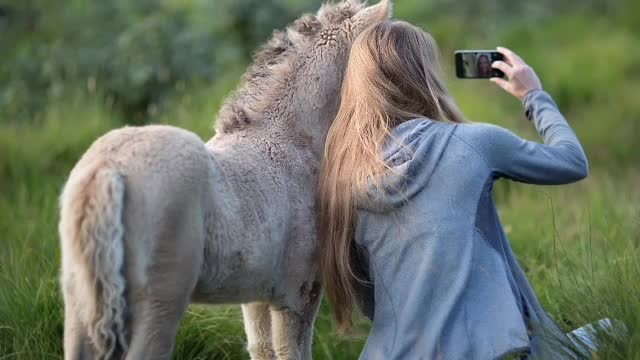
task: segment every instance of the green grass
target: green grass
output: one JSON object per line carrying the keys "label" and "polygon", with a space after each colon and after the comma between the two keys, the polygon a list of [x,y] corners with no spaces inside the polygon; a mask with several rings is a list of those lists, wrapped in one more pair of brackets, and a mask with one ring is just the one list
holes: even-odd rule
{"label": "green grass", "polygon": [[[634,359],[640,351],[640,202],[640,171],[630,166],[624,167],[598,164],[586,180],[574,185],[558,187],[536,187],[503,181],[498,184],[496,191],[501,217],[515,252],[546,309],[567,330],[604,317],[610,317],[625,321],[631,336],[625,339],[605,339],[602,358]],[[4,124],[0,126],[1,169],[0,182],[0,302],[0,359],[39,359],[60,358],[63,314],[58,282],[59,254],[57,231],[58,210],[57,198],[66,175],[80,155],[93,140],[108,129],[119,126],[123,121],[98,98],[78,97],[60,104],[53,104],[41,118],[29,125]],[[183,321],[178,336],[174,359],[226,359],[247,358],[240,311],[237,306],[192,306]],[[354,359],[360,351],[368,324],[361,319],[360,335],[345,340],[333,332],[327,307],[324,303],[315,326],[314,356],[319,359]],[[157,118],[157,122],[175,124],[192,129],[204,137],[211,133],[211,118],[215,107],[207,99],[214,90],[205,88],[175,102],[177,107]],[[516,110],[518,105],[507,103],[505,111],[496,106],[475,117],[502,118],[505,125],[530,135],[524,128],[527,124]],[[463,108],[468,106],[465,93],[455,88]],[[487,97],[496,99],[502,95],[489,90]]]}

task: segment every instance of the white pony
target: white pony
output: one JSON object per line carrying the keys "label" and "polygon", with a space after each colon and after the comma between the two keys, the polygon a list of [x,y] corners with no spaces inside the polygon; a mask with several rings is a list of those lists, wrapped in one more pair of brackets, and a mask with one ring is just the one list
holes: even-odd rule
{"label": "white pony", "polygon": [[61,218],[59,226],[62,251],[62,285],[65,307],[65,359],[170,359],[179,322],[190,301],[210,303],[241,303],[251,359],[310,359],[313,324],[321,298],[314,210],[314,197],[318,167],[328,128],[337,111],[341,81],[351,43],[365,27],[390,17],[389,0],[367,7],[355,0],[324,5],[316,15],[304,15],[283,32],[275,32],[273,38],[260,50],[237,91],[225,102],[219,114],[216,136],[205,144],[195,134],[170,126],[125,127],[108,133],[95,141],[73,169],[61,195]]}

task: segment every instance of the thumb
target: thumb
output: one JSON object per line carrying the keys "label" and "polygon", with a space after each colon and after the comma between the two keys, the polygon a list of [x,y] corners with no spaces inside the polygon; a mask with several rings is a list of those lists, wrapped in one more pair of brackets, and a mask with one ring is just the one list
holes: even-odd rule
{"label": "thumb", "polygon": [[502,88],[506,91],[510,93],[510,86],[509,82],[501,78],[495,77],[491,78],[490,77],[490,81],[496,84]]}

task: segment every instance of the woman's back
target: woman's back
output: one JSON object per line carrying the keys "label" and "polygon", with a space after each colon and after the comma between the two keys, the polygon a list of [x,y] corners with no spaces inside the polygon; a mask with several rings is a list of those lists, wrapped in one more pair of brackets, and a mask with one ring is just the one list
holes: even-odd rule
{"label": "woman's back", "polygon": [[364,359],[442,358],[446,359],[497,358],[506,354],[529,349],[529,336],[523,318],[557,330],[540,307],[509,246],[499,221],[491,195],[494,180],[506,176],[533,183],[568,183],[586,176],[586,159],[575,136],[549,96],[541,91],[528,96],[530,111],[539,115],[535,122],[547,145],[522,140],[504,129],[489,124],[451,124],[422,119],[405,122],[394,129],[396,139],[385,146],[384,158],[392,168],[384,179],[382,189],[372,188],[360,202],[355,240],[367,256],[369,280],[375,285],[373,292],[361,291],[360,298],[375,294],[373,299],[363,299],[365,314],[373,318],[373,328],[362,355]]}
{"label": "woman's back", "polygon": [[[428,120],[413,120],[399,126],[396,130],[401,139],[406,131],[420,133],[418,151],[402,165],[394,167],[414,170],[401,174],[406,176],[403,189],[389,189],[382,204],[371,202],[359,209],[356,230],[356,241],[368,255],[369,278],[374,285],[375,310],[373,316],[373,326],[361,359],[446,359],[495,358],[513,348],[520,348],[528,346],[527,335],[513,294],[503,291],[510,288],[506,270],[497,253],[493,252],[475,226],[478,208],[489,173],[480,155],[470,150],[465,143],[454,135],[458,125],[439,123]],[[490,342],[491,349],[485,348],[482,334],[500,339],[501,343]],[[490,325],[490,332],[478,332],[475,328],[486,328],[491,320],[497,320],[497,325]],[[503,304],[500,309],[492,309],[490,304]],[[372,309],[364,311],[370,314]]]}

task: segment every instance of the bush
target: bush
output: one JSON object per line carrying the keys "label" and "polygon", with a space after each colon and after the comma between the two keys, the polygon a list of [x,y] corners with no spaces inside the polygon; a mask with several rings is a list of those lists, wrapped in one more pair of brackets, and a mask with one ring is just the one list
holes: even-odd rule
{"label": "bush", "polygon": [[168,95],[194,81],[211,83],[229,64],[247,63],[251,51],[270,34],[274,27],[282,27],[301,10],[278,1],[269,3],[255,0],[241,3],[228,0],[218,2],[202,1],[183,2],[138,0],[132,1],[76,1],[68,1],[64,6],[41,1],[31,7],[19,6],[4,6],[0,16],[8,34],[5,47],[10,49],[12,55],[0,61],[0,80],[7,84],[0,92],[0,106],[5,121],[16,121],[31,117],[43,108],[49,99],[62,97],[78,88],[84,88],[90,93],[98,90],[106,95],[115,106],[124,112],[127,121],[137,123],[144,121],[149,113],[154,113]]}

